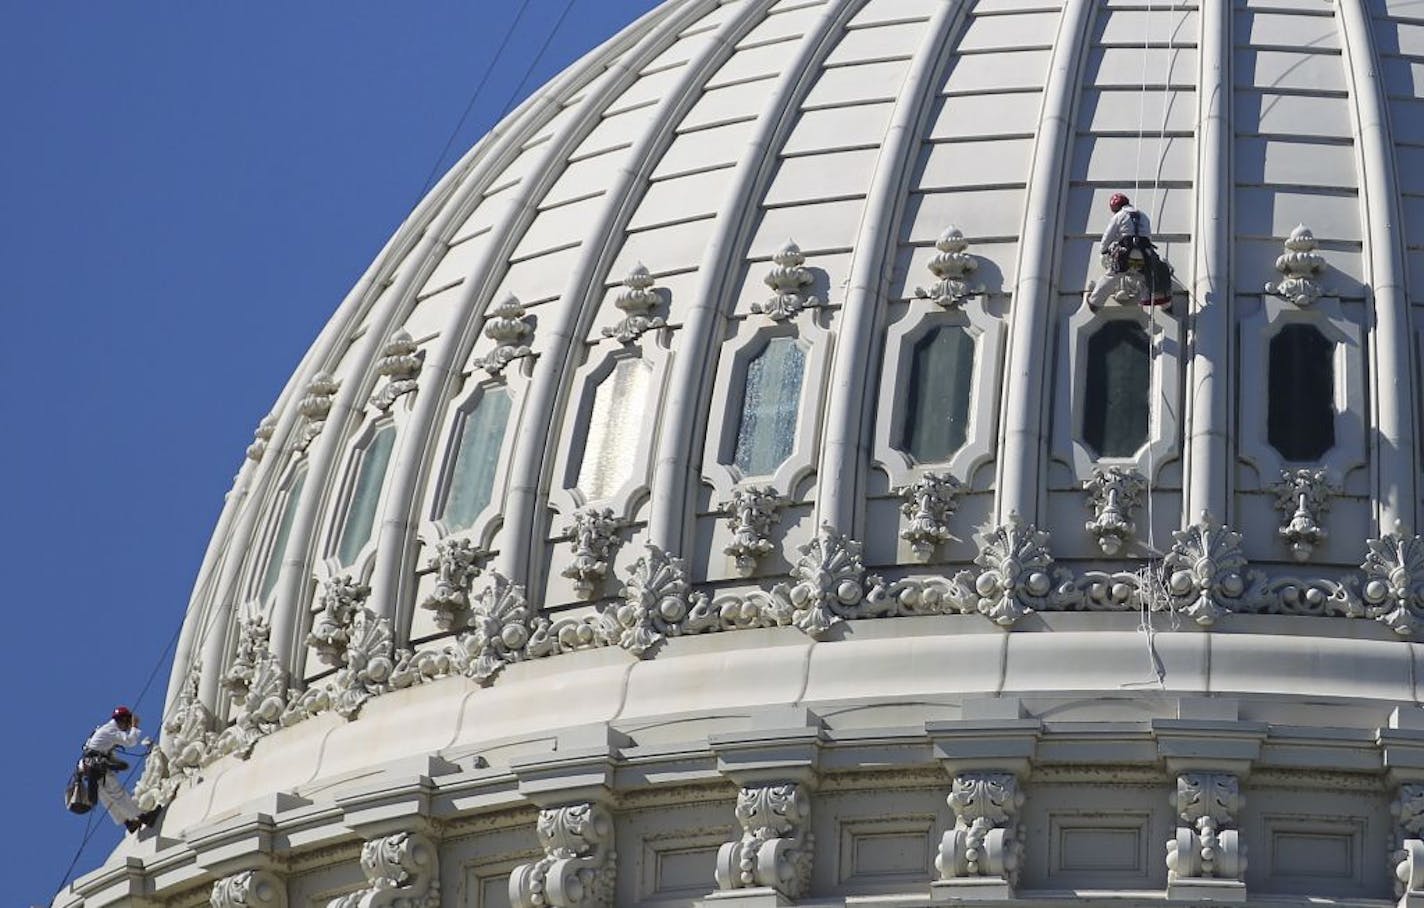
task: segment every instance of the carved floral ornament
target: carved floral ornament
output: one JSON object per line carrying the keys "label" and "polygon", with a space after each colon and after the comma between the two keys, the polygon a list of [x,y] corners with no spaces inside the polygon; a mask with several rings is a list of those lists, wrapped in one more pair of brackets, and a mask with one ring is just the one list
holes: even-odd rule
{"label": "carved floral ornament", "polygon": [[263,418],[254,432],[254,439],[245,452],[247,458],[255,462],[261,461],[275,433],[277,426],[277,417],[272,413]]}
{"label": "carved floral ornament", "polygon": [[1299,562],[1308,561],[1316,547],[1324,542],[1329,534],[1321,524],[1330,504],[1331,497],[1339,492],[1339,488],[1328,479],[1326,469],[1283,470],[1280,480],[1271,487],[1277,494],[1276,506],[1286,519],[1278,531],[1279,535],[1291,549],[1293,557]]}
{"label": "carved floral ornament", "polygon": [[1312,231],[1304,225],[1297,225],[1284,242],[1285,251],[1276,260],[1275,267],[1283,276],[1280,281],[1266,283],[1264,288],[1266,293],[1282,298],[1300,307],[1312,305],[1327,293],[1318,279],[1326,267],[1326,259],[1317,251],[1318,243]]}
{"label": "carved floral ornament", "polygon": [[1168,841],[1166,862],[1170,881],[1195,878],[1241,879],[1246,869],[1246,848],[1235,828],[1237,815],[1244,805],[1236,775],[1217,772],[1189,772],[1178,775],[1176,793],[1170,800],[1179,819],[1174,838]]}
{"label": "carved floral ornament", "polygon": [[376,374],[386,380],[370,399],[371,405],[382,411],[388,411],[397,399],[416,390],[423,363],[418,346],[407,331],[399,329],[391,337],[383,349],[375,367]]}
{"label": "carved floral ornament", "polygon": [[305,419],[297,447],[304,450],[322,431],[340,385],[330,373],[323,371],[316,374],[309,382],[302,397],[298,403],[298,410]]}
{"label": "carved floral ornament", "polygon": [[928,269],[938,280],[929,288],[916,287],[915,298],[927,299],[946,309],[958,307],[972,297],[984,295],[986,291],[982,284],[970,284],[970,277],[978,269],[978,262],[975,257],[967,252],[969,244],[961,230],[955,226],[949,226],[935,242],[936,253],[927,264]]}
{"label": "carved floral ornament", "polygon": [[492,310],[487,317],[483,330],[484,335],[495,342],[496,346],[485,356],[474,361],[474,365],[492,375],[499,375],[512,362],[532,355],[530,344],[534,334],[534,329],[524,307],[516,296],[509,295]]}
{"label": "carved floral ornament", "polygon": [[666,323],[662,317],[652,315],[653,311],[662,304],[661,295],[655,287],[656,282],[647,267],[639,262],[623,280],[623,290],[613,299],[614,306],[624,313],[624,317],[616,325],[602,329],[603,336],[614,338],[625,344],[632,343],[648,331],[664,327]]}
{"label": "carved floral ornament", "polygon": [[941,880],[982,877],[997,878],[1012,887],[1016,883],[1022,861],[1024,835],[1017,818],[1025,796],[1014,774],[1005,772],[965,772],[955,775],[948,803],[955,816],[955,825],[942,836],[935,862]]}
{"label": "carved floral ornament", "polygon": [[766,300],[753,303],[750,308],[753,313],[766,315],[776,321],[783,321],[793,318],[805,309],[819,307],[822,301],[806,292],[814,284],[815,278],[811,270],[805,267],[806,258],[795,241],[789,240],[772,257],[773,266],[764,277],[764,282],[773,292]]}

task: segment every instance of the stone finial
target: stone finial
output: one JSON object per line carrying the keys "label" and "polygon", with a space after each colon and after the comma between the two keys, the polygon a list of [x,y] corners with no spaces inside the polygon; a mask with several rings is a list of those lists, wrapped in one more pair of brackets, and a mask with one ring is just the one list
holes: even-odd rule
{"label": "stone finial", "polygon": [[1282,281],[1265,283],[1265,293],[1277,296],[1301,307],[1312,305],[1326,293],[1318,278],[1327,266],[1324,257],[1317,252],[1318,243],[1310,228],[1298,224],[1284,243],[1285,252],[1276,259],[1275,267],[1283,276]]}
{"label": "stone finial", "polygon": [[560,575],[573,580],[575,594],[582,599],[590,599],[607,576],[612,558],[621,543],[618,532],[623,525],[611,509],[586,508],[575,512],[572,523],[564,529],[563,533],[571,539],[573,559],[560,571]]}
{"label": "stone finial", "polygon": [[614,298],[614,306],[625,313],[625,317],[614,326],[603,329],[602,336],[616,338],[623,343],[631,343],[648,331],[665,326],[665,320],[650,313],[661,304],[661,298],[655,287],[655,280],[646,266],[639,262],[623,280],[624,289]]}
{"label": "stone finial", "polygon": [[1286,520],[1278,529],[1278,534],[1289,546],[1296,561],[1305,563],[1311,556],[1315,548],[1328,538],[1328,531],[1320,524],[1329,508],[1331,497],[1339,491],[1328,479],[1326,469],[1283,470],[1279,481],[1271,486],[1277,495],[1276,506]]}
{"label": "stone finial", "polygon": [[495,342],[496,346],[489,354],[474,361],[474,365],[492,375],[498,375],[514,360],[532,356],[530,342],[535,332],[525,309],[516,296],[507,295],[486,317],[483,334]]}
{"label": "stone finial", "polygon": [[911,546],[920,561],[930,561],[939,546],[952,538],[948,523],[964,490],[963,484],[947,473],[927,472],[909,485],[895,491],[903,500],[900,510],[909,523],[900,534]]}
{"label": "stone finial", "polygon": [[1094,468],[1092,474],[1082,485],[1088,496],[1088,502],[1095,515],[1085,524],[1085,528],[1097,541],[1100,549],[1105,555],[1113,556],[1118,554],[1136,532],[1131,513],[1140,503],[1142,494],[1146,489],[1146,480],[1136,471],[1129,468],[1114,466],[1105,468]]}
{"label": "stone finial", "polygon": [[969,244],[961,230],[955,226],[950,226],[940,235],[935,244],[937,252],[927,265],[929,271],[938,279],[929,289],[917,287],[915,293],[916,298],[929,299],[946,309],[957,307],[971,297],[985,294],[983,284],[971,285],[968,280],[979,265],[974,256],[966,252]]}
{"label": "stone finial", "polygon": [[375,367],[375,373],[386,381],[370,399],[372,405],[382,411],[389,410],[397,399],[416,390],[423,363],[418,346],[407,331],[398,328],[383,348]]}
{"label": "stone finial", "polygon": [[269,414],[262,419],[254,433],[254,440],[246,449],[246,458],[257,463],[261,461],[275,433],[277,426],[277,417],[273,414]]}
{"label": "stone finial", "polygon": [[316,374],[307,385],[304,395],[298,403],[298,410],[306,419],[298,446],[304,450],[322,431],[340,385],[330,373],[323,371]]}
{"label": "stone finial", "polygon": [[820,299],[805,292],[815,282],[814,274],[804,266],[806,259],[799,246],[790,239],[772,256],[773,266],[764,277],[764,283],[774,292],[765,301],[753,303],[750,308],[753,313],[764,314],[777,321],[783,321],[794,317],[805,309],[820,306]]}

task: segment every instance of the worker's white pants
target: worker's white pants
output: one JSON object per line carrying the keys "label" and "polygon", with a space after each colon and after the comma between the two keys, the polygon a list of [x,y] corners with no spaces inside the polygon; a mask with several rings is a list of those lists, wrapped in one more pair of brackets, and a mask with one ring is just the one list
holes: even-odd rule
{"label": "worker's white pants", "polygon": [[99,781],[98,790],[99,799],[115,822],[121,825],[126,821],[137,819],[141,813],[137,805],[126,791],[113,771],[105,773]]}

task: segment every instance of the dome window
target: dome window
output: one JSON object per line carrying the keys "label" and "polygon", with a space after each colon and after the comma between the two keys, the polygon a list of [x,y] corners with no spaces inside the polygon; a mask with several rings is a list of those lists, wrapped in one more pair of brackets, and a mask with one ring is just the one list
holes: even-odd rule
{"label": "dome window", "polygon": [[388,424],[377,430],[361,454],[356,481],[343,523],[336,557],[343,566],[350,565],[371,538],[375,516],[394,443],[396,432],[394,425]]}
{"label": "dome window", "polygon": [[974,368],[975,340],[963,326],[952,325],[938,328],[926,334],[915,343],[912,349],[908,400],[898,448],[919,463],[945,462],[965,444],[968,432]]}
{"label": "dome window", "polygon": [[806,353],[792,336],[780,336],[771,338],[762,350],[747,363],[733,462],[744,475],[769,475],[789,458],[794,448],[801,393],[805,371]]}
{"label": "dome window", "polygon": [[292,482],[287,492],[275,535],[268,552],[259,587],[259,599],[265,602],[276,586],[306,478],[304,468]]}
{"label": "dome window", "polygon": [[1335,445],[1335,433],[1333,344],[1313,325],[1291,324],[1282,328],[1270,341],[1267,428],[1267,439],[1286,461],[1316,461]]}
{"label": "dome window", "polygon": [[631,479],[637,462],[636,455],[649,419],[648,402],[651,380],[651,368],[641,358],[621,358],[599,384],[595,393],[587,427],[587,437],[576,486],[591,500],[607,499]]}
{"label": "dome window", "polygon": [[1083,425],[1083,440],[1102,458],[1132,457],[1147,440],[1151,389],[1149,340],[1143,327],[1135,321],[1119,319],[1107,323],[1090,337],[1087,344],[1087,362]]}
{"label": "dome window", "polygon": [[440,516],[449,530],[464,530],[473,526],[477,518],[490,502],[500,452],[502,448],[511,407],[511,398],[508,390],[496,389],[481,394],[477,404],[462,418],[457,451],[449,482],[449,490]]}

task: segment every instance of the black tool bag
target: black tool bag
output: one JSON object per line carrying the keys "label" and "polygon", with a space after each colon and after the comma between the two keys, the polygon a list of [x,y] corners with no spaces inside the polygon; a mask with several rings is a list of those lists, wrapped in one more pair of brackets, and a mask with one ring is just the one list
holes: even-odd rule
{"label": "black tool bag", "polygon": [[97,778],[82,768],[76,767],[65,790],[65,806],[71,812],[77,814],[86,814],[92,809],[97,799],[97,790],[98,782]]}

